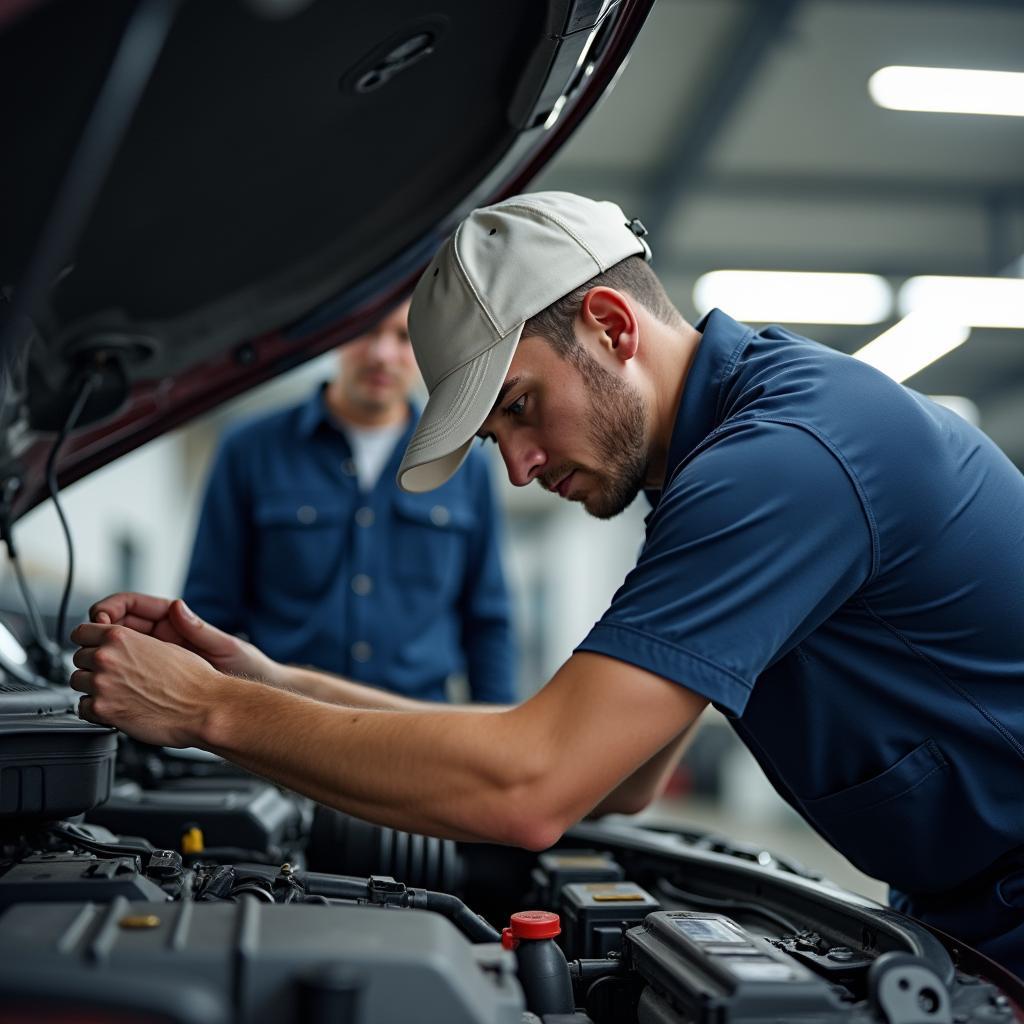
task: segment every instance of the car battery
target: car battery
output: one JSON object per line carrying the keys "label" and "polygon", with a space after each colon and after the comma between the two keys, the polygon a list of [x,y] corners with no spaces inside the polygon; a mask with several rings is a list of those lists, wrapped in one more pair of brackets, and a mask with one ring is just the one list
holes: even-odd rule
{"label": "car battery", "polygon": [[640,1002],[640,1020],[684,1020],[700,1024],[720,1024],[723,1020],[740,1024],[774,1024],[779,1021],[816,1023],[853,1019],[834,987],[759,936],[753,936],[726,915],[670,910],[650,915],[640,927],[630,929],[625,936],[624,960],[648,982]]}
{"label": "car battery", "polygon": [[567,850],[543,852],[538,859],[538,867],[534,868],[531,876],[535,887],[538,904],[554,910],[558,908],[563,886],[569,883],[602,882],[612,882],[624,879],[624,869],[609,856],[592,850]]}
{"label": "car battery", "polygon": [[638,885],[627,881],[570,883],[562,888],[560,915],[563,923],[564,948],[579,958],[602,958],[611,952],[622,950],[624,930],[642,923],[648,914],[661,910],[660,903]]}

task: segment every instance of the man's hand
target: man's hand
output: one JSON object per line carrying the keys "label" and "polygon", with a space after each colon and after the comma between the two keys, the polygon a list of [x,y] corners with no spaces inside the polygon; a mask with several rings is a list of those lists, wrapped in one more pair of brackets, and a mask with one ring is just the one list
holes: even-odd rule
{"label": "man's hand", "polygon": [[79,717],[95,724],[113,726],[146,743],[176,747],[192,746],[202,742],[203,728],[210,710],[218,699],[217,682],[225,678],[203,658],[179,645],[168,643],[124,626],[88,623],[77,626],[70,638],[81,647],[72,657],[77,669],[70,678],[70,686],[85,695],[79,703]]}
{"label": "man's hand", "polygon": [[199,655],[221,672],[232,675],[252,677],[279,684],[282,667],[249,643],[222,631],[200,619],[179,599],[172,600],[143,594],[126,592],[112,595],[94,604],[90,609],[90,618],[93,623],[124,626],[129,629],[184,648]]}

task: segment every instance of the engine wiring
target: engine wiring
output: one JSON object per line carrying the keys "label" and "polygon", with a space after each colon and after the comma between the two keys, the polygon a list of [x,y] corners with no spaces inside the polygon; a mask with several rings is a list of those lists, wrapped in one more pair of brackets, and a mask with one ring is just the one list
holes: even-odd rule
{"label": "engine wiring", "polygon": [[24,572],[15,542],[9,502],[5,502],[3,513],[0,517],[0,537],[5,545],[25,607],[28,626],[44,668],[44,674],[52,681],[63,681],[61,657],[68,608],[74,577],[74,545],[70,527],[59,498],[59,485],[57,477],[57,462],[62,447],[81,416],[90,396],[100,381],[98,373],[87,373],[82,379],[74,400],[48,455],[45,470],[46,485],[64,534],[68,558],[65,582],[58,610],[54,635],[52,639],[48,637],[44,622]]}
{"label": "engine wiring", "polygon": [[83,379],[74,402],[51,450],[46,465],[46,478],[47,488],[62,528],[67,548],[67,571],[56,622],[55,639],[59,650],[63,643],[67,612],[74,576],[74,546],[70,528],[59,498],[59,488],[57,476],[57,461],[61,448],[80,417],[90,396],[100,380],[97,373],[88,373]]}

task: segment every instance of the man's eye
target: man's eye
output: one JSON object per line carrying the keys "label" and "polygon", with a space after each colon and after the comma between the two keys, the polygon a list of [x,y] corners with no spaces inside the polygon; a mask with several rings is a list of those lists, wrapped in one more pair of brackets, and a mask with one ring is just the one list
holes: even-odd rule
{"label": "man's eye", "polygon": [[517,416],[522,415],[525,409],[526,403],[526,396],[524,395],[508,405],[505,410],[506,414]]}

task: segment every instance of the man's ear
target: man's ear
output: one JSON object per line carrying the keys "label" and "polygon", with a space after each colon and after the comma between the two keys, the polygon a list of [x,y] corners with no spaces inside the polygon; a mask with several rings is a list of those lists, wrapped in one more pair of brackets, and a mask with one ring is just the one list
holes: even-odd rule
{"label": "man's ear", "polygon": [[599,334],[599,340],[615,357],[624,362],[635,357],[639,344],[639,324],[630,299],[624,293],[605,286],[590,288],[581,301],[580,315],[584,325],[588,330]]}

